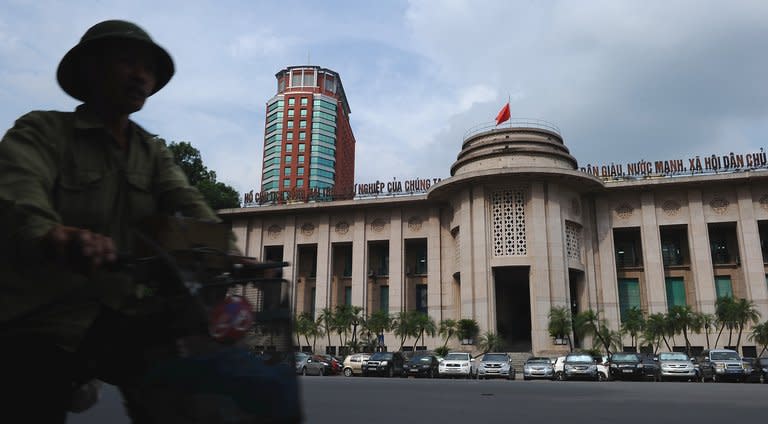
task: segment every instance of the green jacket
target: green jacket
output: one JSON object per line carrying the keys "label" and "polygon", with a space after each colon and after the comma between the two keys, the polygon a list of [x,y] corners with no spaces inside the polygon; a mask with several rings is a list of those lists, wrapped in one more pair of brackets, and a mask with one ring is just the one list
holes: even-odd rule
{"label": "green jacket", "polygon": [[0,331],[31,334],[50,337],[64,347],[75,348],[103,304],[119,309],[135,295],[135,288],[127,277],[112,273],[100,272],[88,278],[39,259],[35,252],[42,251],[39,239],[57,224],[84,228],[111,237],[120,253],[130,253],[132,249],[132,230],[145,218],[160,214],[173,214],[218,221],[217,217],[198,191],[191,186],[162,141],[132,122],[128,152],[121,150],[100,122],[81,105],[75,112],[35,111],[22,116],[0,141],[0,231],[0,251],[5,262],[0,264]]}

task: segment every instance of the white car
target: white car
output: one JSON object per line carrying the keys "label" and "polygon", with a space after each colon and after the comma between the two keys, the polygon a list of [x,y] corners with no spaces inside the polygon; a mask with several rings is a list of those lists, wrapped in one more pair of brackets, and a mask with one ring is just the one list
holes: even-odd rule
{"label": "white car", "polygon": [[457,378],[464,378],[468,379],[473,377],[474,373],[474,360],[469,353],[463,352],[450,352],[444,357],[443,361],[439,363],[438,371],[439,377]]}
{"label": "white car", "polygon": [[563,380],[564,367],[564,363],[566,358],[565,356],[559,356],[561,357],[557,357],[553,365],[554,371],[554,378],[557,380]]}

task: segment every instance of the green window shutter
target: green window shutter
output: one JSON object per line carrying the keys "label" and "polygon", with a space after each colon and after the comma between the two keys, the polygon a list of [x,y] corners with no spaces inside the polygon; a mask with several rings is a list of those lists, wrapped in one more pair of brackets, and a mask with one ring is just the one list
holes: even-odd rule
{"label": "green window shutter", "polygon": [[640,308],[640,294],[639,279],[618,279],[619,302],[621,321],[625,320],[626,312],[634,307]]}
{"label": "green window shutter", "polygon": [[666,291],[668,308],[675,306],[684,306],[687,304],[684,280],[682,277],[671,277],[666,279]]}
{"label": "green window shutter", "polygon": [[715,276],[715,285],[717,297],[719,299],[725,297],[733,297],[733,293],[732,284],[730,276]]}
{"label": "green window shutter", "polygon": [[353,305],[352,304],[352,298],[351,300],[352,294],[352,287],[350,286],[346,286],[345,289],[345,304],[349,306]]}
{"label": "green window shutter", "polygon": [[389,307],[389,286],[383,285],[385,286],[380,286],[380,302],[379,309],[382,311],[387,311],[388,313]]}

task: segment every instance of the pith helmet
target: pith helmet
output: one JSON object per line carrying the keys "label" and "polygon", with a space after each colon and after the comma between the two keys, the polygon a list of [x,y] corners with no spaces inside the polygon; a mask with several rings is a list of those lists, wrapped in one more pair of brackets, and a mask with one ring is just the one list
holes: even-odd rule
{"label": "pith helmet", "polygon": [[67,94],[79,100],[84,101],[85,93],[84,79],[81,75],[81,61],[91,53],[94,47],[111,41],[122,40],[132,40],[149,46],[153,52],[155,60],[155,68],[156,86],[151,94],[155,93],[165,86],[174,74],[174,64],[168,52],[152,40],[148,33],[138,26],[130,22],[119,20],[108,20],[99,23],[88,29],[78,44],[68,51],[59,64],[57,74],[58,83]]}

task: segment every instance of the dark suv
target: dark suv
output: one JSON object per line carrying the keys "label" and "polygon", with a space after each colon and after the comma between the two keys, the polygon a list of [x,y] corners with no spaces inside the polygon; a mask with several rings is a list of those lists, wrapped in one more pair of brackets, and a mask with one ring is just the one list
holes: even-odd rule
{"label": "dark suv", "polygon": [[645,378],[644,367],[645,365],[640,355],[636,353],[619,352],[612,354],[609,360],[610,364],[610,378],[614,380],[640,380]]}
{"label": "dark suv", "polygon": [[745,372],[743,363],[741,358],[736,351],[728,349],[713,349],[704,351],[698,360],[701,381],[711,380],[714,382],[726,380],[741,381],[745,378]]}
{"label": "dark suv", "polygon": [[371,357],[365,362],[361,366],[363,376],[380,375],[390,377],[402,375],[405,361],[403,354],[400,352],[378,352],[371,355]]}

